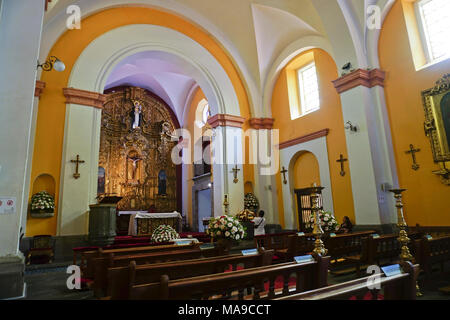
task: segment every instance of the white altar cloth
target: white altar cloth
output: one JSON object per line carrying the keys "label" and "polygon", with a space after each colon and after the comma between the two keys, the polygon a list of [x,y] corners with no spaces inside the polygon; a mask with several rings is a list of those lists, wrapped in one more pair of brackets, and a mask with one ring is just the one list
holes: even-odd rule
{"label": "white altar cloth", "polygon": [[138,211],[134,213],[127,213],[130,214],[130,218],[128,231],[128,235],[135,236],[137,235],[137,219],[154,219],[175,218],[179,218],[180,224],[181,222],[181,214],[175,211],[170,213],[151,213],[139,211]]}

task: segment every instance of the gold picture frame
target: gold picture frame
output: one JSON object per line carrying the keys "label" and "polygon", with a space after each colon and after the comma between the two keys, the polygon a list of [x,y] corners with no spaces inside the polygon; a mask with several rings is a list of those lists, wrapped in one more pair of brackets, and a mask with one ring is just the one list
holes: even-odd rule
{"label": "gold picture frame", "polygon": [[425,119],[424,126],[425,134],[429,137],[434,161],[439,164],[440,169],[432,172],[440,177],[442,182],[447,185],[450,185],[450,99],[450,74],[446,74],[440,79],[436,83],[435,87],[422,92],[422,96],[425,114]]}

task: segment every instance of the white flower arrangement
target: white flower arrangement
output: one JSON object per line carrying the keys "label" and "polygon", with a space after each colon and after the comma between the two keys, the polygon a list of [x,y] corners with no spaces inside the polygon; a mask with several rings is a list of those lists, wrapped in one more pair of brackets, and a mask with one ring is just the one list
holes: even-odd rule
{"label": "white flower arrangement", "polygon": [[[339,229],[339,225],[337,221],[332,213],[328,211],[322,211],[318,213],[321,220],[320,223],[322,228],[324,232],[334,232],[338,230]],[[306,223],[306,227],[309,231],[313,230],[314,226],[314,216],[312,213],[310,216],[309,222]]]}
{"label": "white flower arrangement", "polygon": [[246,232],[244,227],[237,218],[230,216],[221,216],[214,219],[211,219],[206,233],[213,238],[218,239],[222,239],[241,240],[246,236]]}
{"label": "white flower arrangement", "polygon": [[53,212],[55,207],[55,202],[53,196],[49,194],[49,193],[45,191],[41,191],[32,196],[31,203],[31,210],[35,212]]}
{"label": "white flower arrangement", "polygon": [[254,212],[259,208],[259,202],[255,195],[252,193],[246,193],[244,197],[244,209],[247,209]]}
{"label": "white flower arrangement", "polygon": [[152,235],[151,240],[156,243],[167,242],[180,238],[179,234],[170,226],[166,225],[159,225],[155,230]]}

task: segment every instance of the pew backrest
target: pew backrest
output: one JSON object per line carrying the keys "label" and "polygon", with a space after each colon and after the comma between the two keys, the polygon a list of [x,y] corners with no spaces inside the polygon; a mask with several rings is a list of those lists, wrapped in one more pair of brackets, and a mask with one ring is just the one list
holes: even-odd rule
{"label": "pew backrest", "polygon": [[416,255],[416,259],[419,264],[424,271],[429,275],[432,269],[432,265],[436,263],[443,263],[450,260],[450,236],[443,236],[441,237],[429,239],[425,237],[419,240],[415,240],[415,247],[418,252]]}
{"label": "pew backrest", "polygon": [[383,288],[383,298],[386,300],[416,300],[416,283],[419,266],[406,262],[403,266],[404,273],[395,276],[387,277],[381,274],[377,277],[371,276],[358,279],[301,293],[280,298],[275,300],[347,300],[353,297],[361,299],[370,291],[372,299],[377,299],[379,293]]}
{"label": "pew backrest", "polygon": [[255,246],[258,248],[264,248],[267,250],[275,249],[273,250],[286,249],[288,246],[288,237],[291,235],[297,234],[293,231],[288,231],[290,232],[286,232],[270,234],[260,235],[254,236]]}
{"label": "pew backrest", "polygon": [[[276,297],[277,293],[275,289],[275,284],[277,280],[282,279],[282,292],[278,295],[287,295],[317,288],[327,285],[327,277],[329,261],[329,257],[322,257],[318,256],[315,261],[302,264],[298,264],[294,262],[230,272],[229,273],[209,275],[177,280],[171,280],[167,275],[163,275],[160,281],[153,283],[136,285],[130,286],[130,299],[135,300],[154,300],[161,299],[166,300],[215,299],[213,298],[223,299],[227,298],[224,293],[238,292],[237,298],[240,300],[245,299],[272,299]],[[293,275],[295,275],[295,288],[288,288]],[[268,283],[268,290],[264,290],[264,282]],[[247,289],[247,295],[243,294]]]}
{"label": "pew backrest", "polygon": [[270,265],[272,260],[273,250],[266,251],[261,250],[258,254],[246,256],[237,254],[212,258],[198,259],[147,265],[137,265],[133,260],[128,267],[120,267],[108,269],[107,295],[113,300],[120,299],[128,299],[128,290],[130,286],[135,285],[156,282],[160,280],[161,276],[166,275],[172,280],[225,272],[230,271],[238,270],[239,268],[246,269]]}

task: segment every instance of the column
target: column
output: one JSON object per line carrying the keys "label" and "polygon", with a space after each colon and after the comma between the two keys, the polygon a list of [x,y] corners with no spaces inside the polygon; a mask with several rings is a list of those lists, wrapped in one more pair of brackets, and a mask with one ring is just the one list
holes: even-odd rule
{"label": "column", "polygon": [[356,220],[356,224],[364,228],[380,228],[385,231],[391,231],[396,222],[396,218],[394,202],[388,193],[389,189],[398,184],[395,161],[393,151],[390,127],[384,99],[384,85],[385,73],[379,69],[367,70],[359,69],[349,74],[345,75],[333,82],[338,92],[341,96],[342,108],[345,124],[349,121],[358,128],[357,133],[346,129],[346,137]]}
{"label": "column", "polygon": [[[255,166],[254,183],[254,192],[260,203],[260,209],[265,211],[265,215],[267,224],[279,224],[277,196],[277,189],[276,176],[279,166],[279,156],[278,147],[279,141],[277,132],[273,132],[273,125],[275,120],[271,118],[253,118],[249,120],[251,129],[256,131],[256,135],[250,135],[253,139],[253,149],[249,151],[255,154],[254,162]],[[266,157],[260,155],[268,155]]]}
{"label": "column", "polygon": [[[102,94],[73,88],[64,88],[63,92],[66,99],[66,119],[64,145],[62,159],[61,188],[59,205],[58,230],[58,236],[83,235],[88,234],[88,218],[89,204],[96,204],[99,155],[102,104],[106,101],[106,96]],[[76,159],[77,155],[85,163],[79,164],[79,171],[80,177],[76,179],[74,175],[76,167],[71,161]]]}
{"label": "column", "polygon": [[[213,194],[214,200],[214,214],[216,217],[224,214],[223,201],[226,193],[229,198],[229,214],[234,215],[243,210],[244,206],[243,155],[243,143],[242,126],[245,119],[238,116],[223,114],[217,114],[209,119],[208,122],[213,129],[212,146],[212,170],[214,186]],[[232,170],[237,168],[237,182],[234,181],[236,172]]]}
{"label": "column", "polygon": [[24,295],[24,284],[23,280],[24,262],[23,256],[19,250],[21,228],[24,224],[22,220],[26,217],[29,189],[29,179],[27,175],[31,166],[32,134],[33,107],[36,81],[38,55],[42,29],[45,1],[3,1],[0,19],[0,43],[2,47],[0,51],[0,174],[0,197],[14,200],[13,209],[0,215],[0,299],[18,297]]}

